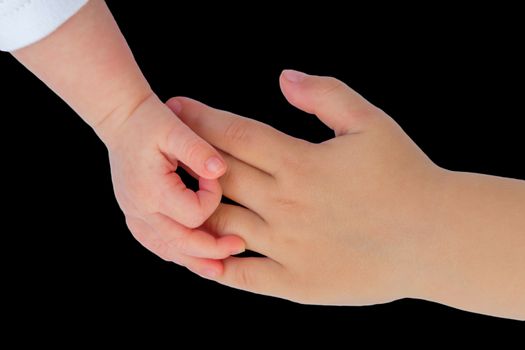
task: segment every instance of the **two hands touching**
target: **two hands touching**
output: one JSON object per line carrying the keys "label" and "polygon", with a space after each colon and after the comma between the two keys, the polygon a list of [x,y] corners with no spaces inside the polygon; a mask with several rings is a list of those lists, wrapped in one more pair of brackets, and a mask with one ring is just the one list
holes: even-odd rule
{"label": "two hands touching", "polygon": [[[280,79],[281,91],[292,105],[316,116],[335,132],[336,137],[318,145],[288,136],[262,123],[212,108],[188,98],[173,98],[166,104],[189,127],[218,150],[229,167],[219,179],[223,194],[241,206],[220,203],[208,220],[181,239],[161,244],[165,254],[173,247],[174,261],[202,276],[236,288],[310,304],[362,305],[386,302],[407,297],[426,299],[473,311],[522,319],[525,309],[523,268],[525,267],[522,210],[525,206],[525,187],[522,181],[448,171],[437,166],[420,150],[391,118],[337,79],[307,75],[296,71],[284,71]],[[181,248],[198,247],[202,235],[217,237],[217,241],[240,236],[249,250],[259,253],[265,257],[228,257],[221,261],[213,259],[220,255],[181,255]],[[129,225],[137,237],[147,237],[150,231],[143,225]],[[507,231],[503,240],[500,235],[502,224]]]}
{"label": "two hands touching", "polygon": [[[391,119],[341,82],[333,78],[308,76],[297,71],[284,71],[280,81],[284,96],[299,109],[315,114],[336,133],[337,137],[321,144],[314,144],[288,136],[264,124],[211,108],[188,98],[173,98],[166,104],[182,121],[164,114],[166,110],[158,108],[159,100],[143,103],[119,128],[109,149],[116,194],[131,231],[140,243],[163,259],[177,263],[200,275],[237,288],[307,303],[353,305],[377,303],[415,295],[415,266],[420,258],[418,238],[427,232],[432,209],[440,205],[433,195],[445,175],[411,141]],[[187,165],[199,179],[199,192],[188,190],[175,171],[181,163]],[[216,174],[201,166],[210,158],[227,161]],[[266,256],[245,258],[230,256],[241,252],[246,248]],[[222,194],[243,206],[219,203]]]}
{"label": "two hands touching", "polygon": [[[301,110],[315,115],[335,132],[336,137],[318,145],[288,136],[264,124],[209,107],[187,98],[173,98],[165,105],[155,95],[140,70],[104,1],[90,0],[79,12],[44,39],[14,52],[14,56],[62,98],[91,126],[108,147],[116,196],[132,232],[141,244],[162,258],[182,265],[202,276],[233,287],[305,303],[348,305],[360,305],[384,302],[406,297],[421,298],[476,312],[525,319],[525,186],[524,181],[449,171],[434,165],[390,117],[335,78],[311,76],[294,71],[285,71],[280,78],[281,89],[290,103]],[[175,171],[180,165],[186,168],[200,181],[197,193],[187,189]],[[258,258],[231,257],[247,249],[265,256]],[[223,194],[241,205],[237,206],[219,203]]]}
{"label": "two hands touching", "polygon": [[[199,261],[207,261],[212,264],[216,259],[220,259],[243,252],[246,246],[241,238],[233,236],[216,237],[198,228],[215,210],[221,201],[222,191],[217,178],[226,172],[226,165],[220,154],[181,121],[154,95],[144,102],[113,132],[111,142],[107,142],[109,151],[112,176],[116,197],[125,215],[127,224],[136,239],[149,250],[166,260],[176,262],[182,265],[193,266]],[[175,171],[179,165],[192,170],[199,180],[199,189],[196,193],[187,188]]]}

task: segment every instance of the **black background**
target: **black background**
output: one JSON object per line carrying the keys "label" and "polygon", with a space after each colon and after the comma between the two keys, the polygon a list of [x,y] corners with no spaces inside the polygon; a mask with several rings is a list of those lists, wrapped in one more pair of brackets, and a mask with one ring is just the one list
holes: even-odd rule
{"label": "black background", "polygon": [[[288,106],[277,85],[281,69],[291,68],[340,78],[391,115],[437,164],[446,168],[525,179],[524,156],[525,142],[521,128],[524,72],[520,24],[512,15],[512,9],[472,8],[462,11],[458,9],[395,9],[415,12],[408,21],[390,13],[380,16],[375,9],[366,11],[355,8],[344,9],[328,4],[289,11],[256,4],[233,7],[154,1],[146,8],[132,2],[108,2],[150,84],[163,100],[180,94],[266,122],[292,135],[318,142],[331,137],[332,133],[317,120]],[[187,327],[201,329],[205,335],[216,329],[266,339],[276,332],[300,327],[302,339],[319,335],[363,338],[362,330],[399,329],[409,332],[427,330],[436,336],[475,327],[479,336],[492,334],[497,325],[511,331],[517,322],[477,315],[422,301],[406,300],[370,307],[329,307],[307,306],[233,290],[199,278],[176,265],[164,262],[141,247],[128,232],[113,194],[105,146],[64,103],[6,53],[0,54],[4,196],[3,263],[4,289],[8,294],[5,309],[13,307],[12,324],[45,325],[56,316],[58,330],[69,325],[72,329],[94,316],[93,329],[125,324],[159,326],[179,333]],[[226,342],[234,345],[239,338],[234,337]]]}

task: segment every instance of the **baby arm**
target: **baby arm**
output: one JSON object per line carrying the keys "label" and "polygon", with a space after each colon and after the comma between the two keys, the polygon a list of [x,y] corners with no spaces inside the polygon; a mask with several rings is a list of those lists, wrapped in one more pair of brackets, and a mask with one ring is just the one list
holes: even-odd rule
{"label": "baby arm", "polygon": [[[31,45],[13,52],[13,55],[63,99],[91,126],[108,147],[116,196],[125,215],[129,227],[137,239],[145,246],[163,258],[200,270],[222,269],[221,262],[206,258],[223,258],[244,249],[244,244],[239,237],[216,238],[196,228],[215,210],[220,201],[221,190],[216,178],[224,173],[226,167],[219,153],[182,123],[154,94],[136,63],[106,4],[100,0],[91,0],[76,14],[50,35]],[[186,188],[175,171],[179,160],[199,175],[200,190],[196,193]]]}
{"label": "baby arm", "polygon": [[263,258],[226,258],[224,273],[218,276],[206,276],[229,286],[306,303],[346,305],[374,304],[406,297],[421,298],[476,312],[512,318],[525,319],[525,182],[477,174],[456,173],[436,166],[410,139],[392,119],[335,78],[311,76],[286,70],[280,80],[282,91],[290,103],[303,111],[314,114],[335,131],[336,138],[320,144],[314,144],[288,136],[264,124],[211,108],[187,98],[172,99],[167,104],[177,106],[181,118],[196,132],[221,151],[228,164],[228,171],[220,180],[224,194],[245,207],[221,204],[204,227],[219,235],[236,234],[244,238],[248,249],[264,254]]}

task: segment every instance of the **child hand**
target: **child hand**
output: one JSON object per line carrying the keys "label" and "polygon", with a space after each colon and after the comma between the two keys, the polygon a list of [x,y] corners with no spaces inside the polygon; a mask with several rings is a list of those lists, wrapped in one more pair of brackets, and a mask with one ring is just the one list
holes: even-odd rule
{"label": "child hand", "polygon": [[335,78],[310,76],[294,71],[284,71],[280,81],[282,91],[290,103],[304,111],[315,114],[336,133],[336,138],[320,144],[314,144],[288,136],[264,124],[211,108],[187,98],[171,99],[167,105],[178,110],[182,120],[206,140],[223,151],[229,169],[220,180],[224,194],[245,207],[221,204],[203,228],[219,235],[237,234],[244,239],[248,249],[261,253],[265,258],[244,258],[230,257],[224,260],[224,273],[217,276],[203,275],[229,286],[306,303],[349,305],[360,305],[384,302],[405,297],[421,298],[481,313],[520,319],[525,318],[525,234],[525,216],[525,181],[449,171],[434,165],[392,119]]}
{"label": "child hand", "polygon": [[320,144],[314,144],[288,136],[264,124],[211,108],[190,99],[179,98],[168,101],[168,106],[177,107],[182,120],[206,140],[223,151],[229,170],[220,179],[224,194],[245,207],[221,204],[203,228],[220,235],[236,234],[245,239],[247,248],[267,256],[263,258],[228,258],[224,260],[224,274],[217,276],[204,276],[237,288],[306,303],[348,305],[360,305],[384,302],[405,297],[422,298],[477,312],[520,319],[525,318],[525,274],[524,233],[525,182],[478,174],[458,173],[442,169],[432,163],[393,120],[335,78],[310,76],[294,71],[285,71],[281,78],[281,89],[290,103],[306,112],[315,114],[336,133],[336,138]]}
{"label": "child hand", "polygon": [[[239,237],[229,236],[217,238],[196,228],[201,225],[218,206],[222,194],[220,186],[216,178],[224,173],[226,167],[220,155],[209,145],[178,119],[156,96],[152,96],[138,107],[126,121],[110,132],[107,129],[100,133],[108,146],[114,187],[117,199],[125,215],[128,226],[136,239],[149,250],[166,260],[175,262],[202,273],[213,271],[222,272],[222,263],[216,260],[244,251],[244,242]],[[196,193],[187,188],[175,172],[181,161],[199,175],[199,189]]]}
{"label": "child hand", "polygon": [[220,180],[224,195],[248,208],[222,204],[206,224],[207,229],[220,235],[237,234],[245,239],[248,249],[261,253],[268,258],[227,258],[224,273],[217,281],[238,288],[307,303],[357,305],[390,301],[411,294],[416,274],[414,267],[417,261],[420,237],[428,233],[432,210],[436,203],[434,192],[442,171],[429,160],[392,119],[335,78],[308,76],[289,70],[281,79],[281,89],[291,104],[307,112],[315,114],[336,133],[337,137],[321,144],[312,144],[286,135],[264,124],[211,108],[187,98],[178,98],[168,101],[168,107],[181,103],[180,118],[206,140],[223,151],[229,170]]}
{"label": "child hand", "polygon": [[[183,124],[155,95],[139,68],[105,1],[90,1],[73,16],[41,40],[13,52],[14,56],[73,108],[96,132],[108,146],[115,192],[130,229],[138,240],[146,247],[164,259],[173,261],[199,271],[222,271],[222,262],[213,259],[223,258],[244,249],[244,242],[238,237],[216,238],[202,231],[193,229],[201,224],[216,208],[220,201],[221,191],[217,179],[224,172],[226,167],[215,150]],[[200,191],[195,193],[187,189],[175,172],[179,160],[200,176]],[[42,11],[42,18],[38,18],[38,9],[30,17],[49,31],[51,23],[62,20],[61,14],[48,23],[44,19],[61,7],[70,8],[65,0],[61,6],[43,3],[37,7]],[[37,26],[28,28],[31,37],[39,30]]]}

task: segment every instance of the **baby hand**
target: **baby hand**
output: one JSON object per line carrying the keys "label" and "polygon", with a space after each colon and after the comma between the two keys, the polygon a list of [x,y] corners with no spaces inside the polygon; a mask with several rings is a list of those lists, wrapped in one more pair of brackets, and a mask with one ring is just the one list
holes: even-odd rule
{"label": "baby hand", "polygon": [[[224,173],[226,167],[222,158],[215,150],[178,119],[155,95],[140,105],[120,127],[104,138],[109,150],[112,174],[116,197],[125,215],[128,226],[136,239],[148,249],[162,258],[188,267],[201,273],[213,274],[222,272],[222,263],[216,260],[244,251],[244,242],[239,237],[229,236],[217,238],[201,230],[195,228],[201,225],[218,206],[222,194],[220,186],[216,178]],[[180,161],[194,171],[199,177],[199,191],[194,192],[187,188],[175,172]]]}
{"label": "baby hand", "polygon": [[219,235],[238,235],[244,239],[248,249],[264,254],[263,258],[244,258],[230,257],[224,260],[224,273],[213,278],[223,284],[250,291],[284,298],[305,303],[351,305],[359,305],[391,301],[415,293],[418,277],[418,259],[421,255],[419,243],[432,227],[432,213],[438,199],[434,194],[443,170],[433,164],[392,119],[341,82],[333,78],[312,76],[293,71],[285,71],[280,80],[282,91],[291,104],[306,112],[315,114],[323,122],[335,131],[336,138],[319,144],[314,144],[288,136],[262,123],[208,107],[188,98],[170,99],[167,106],[177,106],[181,119],[208,142],[224,152],[223,156],[228,164],[228,171],[219,180],[225,195],[245,207],[222,204],[203,227]]}

